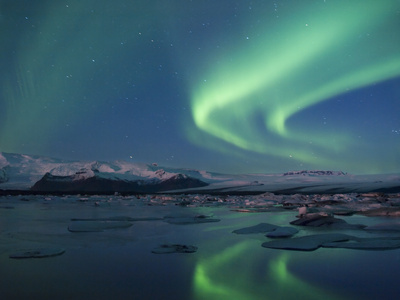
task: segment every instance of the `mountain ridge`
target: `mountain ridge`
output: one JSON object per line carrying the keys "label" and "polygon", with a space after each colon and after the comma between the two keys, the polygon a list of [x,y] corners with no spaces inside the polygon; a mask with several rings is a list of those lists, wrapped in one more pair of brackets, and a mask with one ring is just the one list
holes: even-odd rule
{"label": "mountain ridge", "polygon": [[[67,161],[45,157],[0,152],[0,188],[14,189],[29,189],[44,178],[47,182],[64,177],[64,180],[77,181],[84,181],[90,178],[96,177],[98,181],[120,181],[141,182],[141,185],[161,184],[160,182],[173,178],[180,174],[202,181],[212,181],[212,175],[206,172],[188,169],[175,169],[169,168],[166,170],[154,163],[152,164],[136,163],[121,161],[106,162],[96,161]],[[180,182],[185,178],[180,177]]]}
{"label": "mountain ridge", "polygon": [[239,194],[268,192],[285,193],[339,193],[379,191],[387,192],[400,190],[400,174],[364,175],[351,175],[341,171],[305,170],[274,174],[224,174],[192,169],[164,168],[155,163],[150,164],[121,161],[106,162],[98,161],[68,161],[46,157],[7,153],[0,152],[0,190],[18,190],[29,191],[33,193],[81,193],[104,193],[109,194],[114,192],[135,193],[158,193],[162,192],[181,193],[241,193]]}

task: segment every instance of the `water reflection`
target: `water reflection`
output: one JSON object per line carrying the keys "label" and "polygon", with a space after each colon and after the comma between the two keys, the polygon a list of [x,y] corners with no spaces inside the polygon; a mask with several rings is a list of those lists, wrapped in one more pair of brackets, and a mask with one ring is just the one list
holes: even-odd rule
{"label": "water reflection", "polygon": [[[258,240],[249,239],[238,243],[225,249],[219,253],[206,257],[198,262],[194,271],[194,299],[247,299],[332,299],[346,299],[345,295],[333,292],[301,279],[290,271],[289,265],[291,257],[291,252],[281,251],[271,251],[267,249],[261,249]],[[308,267],[305,263],[303,267]]]}
{"label": "water reflection", "polygon": [[[46,207],[35,202],[16,201],[13,197],[10,201],[0,203],[5,207],[13,205],[15,209],[0,209],[0,279],[0,293],[4,299],[27,299],[33,294],[42,300],[59,298],[82,299],[172,299],[209,300],[232,299],[238,300],[279,299],[386,299],[397,300],[400,293],[398,282],[398,272],[400,264],[400,249],[385,251],[369,251],[338,249],[320,249],[310,252],[277,250],[260,247],[268,239],[262,234],[238,235],[231,231],[265,222],[284,226],[294,219],[297,212],[261,213],[244,214],[230,211],[226,208],[183,208],[179,206],[121,206],[117,204],[105,207],[96,207],[88,203],[61,203],[49,202]],[[84,218],[122,216],[140,217],[147,216],[161,217],[172,213],[176,215],[183,213],[212,215],[222,222],[185,225],[174,225],[159,220],[139,222],[128,228],[95,233],[74,234],[66,230],[71,218]],[[35,248],[46,246],[66,248],[66,252],[62,256],[39,260],[10,260],[7,255],[17,250]],[[163,243],[179,243],[198,246],[198,252],[191,254],[154,255],[151,250]],[[369,225],[383,222],[383,219],[353,216],[345,218],[348,223]],[[302,229],[298,236],[319,233],[328,229]],[[341,233],[366,237],[376,235],[366,232],[345,231]],[[46,281],[46,289],[41,288]]]}

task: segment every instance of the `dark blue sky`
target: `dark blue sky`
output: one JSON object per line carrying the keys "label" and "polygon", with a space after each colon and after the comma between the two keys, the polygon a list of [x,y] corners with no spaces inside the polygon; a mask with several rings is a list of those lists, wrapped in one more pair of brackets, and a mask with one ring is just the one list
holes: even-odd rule
{"label": "dark blue sky", "polygon": [[278,172],[302,169],[339,169],[352,173],[400,172],[400,36],[400,3],[396,0],[371,1],[227,1],[125,1],[17,1],[3,1],[0,5],[0,39],[2,46],[0,61],[0,151],[43,155],[68,159],[112,160],[120,159],[225,172]]}

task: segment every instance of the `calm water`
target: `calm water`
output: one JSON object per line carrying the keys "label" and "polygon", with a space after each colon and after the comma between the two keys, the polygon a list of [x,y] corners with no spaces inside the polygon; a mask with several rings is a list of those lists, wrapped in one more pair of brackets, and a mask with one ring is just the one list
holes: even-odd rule
{"label": "calm water", "polygon": [[[244,235],[232,234],[233,230],[263,222],[286,225],[295,218],[296,212],[288,211],[277,213],[239,213],[231,211],[228,207],[210,208],[186,208],[173,205],[161,206],[145,206],[137,201],[111,201],[104,206],[96,207],[90,202],[33,200],[27,202],[14,198],[0,198],[0,235],[0,299],[247,299],[398,299],[400,292],[398,281],[398,272],[400,265],[400,250],[380,251],[369,251],[334,249],[321,249],[311,252],[303,252],[267,249],[261,247],[262,242],[269,240],[262,234]],[[71,218],[102,218],[111,216],[150,217],[162,217],[171,213],[191,213],[212,214],[222,222],[190,225],[174,225],[159,221],[136,221],[132,227],[95,233],[72,233],[66,230]],[[37,247],[62,247],[67,250],[63,255],[51,258],[15,260],[8,257],[11,252]],[[164,243],[175,243],[195,245],[199,250],[192,254],[152,254],[150,250]],[[362,217],[346,217],[347,222],[366,224],[381,221]],[[302,230],[298,235],[304,235],[313,232]],[[3,208],[12,205],[13,209]]]}

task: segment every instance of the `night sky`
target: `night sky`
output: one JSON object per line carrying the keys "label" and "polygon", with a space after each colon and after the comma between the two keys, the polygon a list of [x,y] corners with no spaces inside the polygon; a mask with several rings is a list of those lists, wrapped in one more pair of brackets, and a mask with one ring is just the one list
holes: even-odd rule
{"label": "night sky", "polygon": [[308,0],[300,1],[192,0],[124,0],[104,1],[100,0],[38,1],[2,0],[0,4],[0,151],[41,155],[73,160],[124,160],[231,173],[263,172],[268,173],[308,169],[340,170],[354,174],[400,172],[400,0]]}

